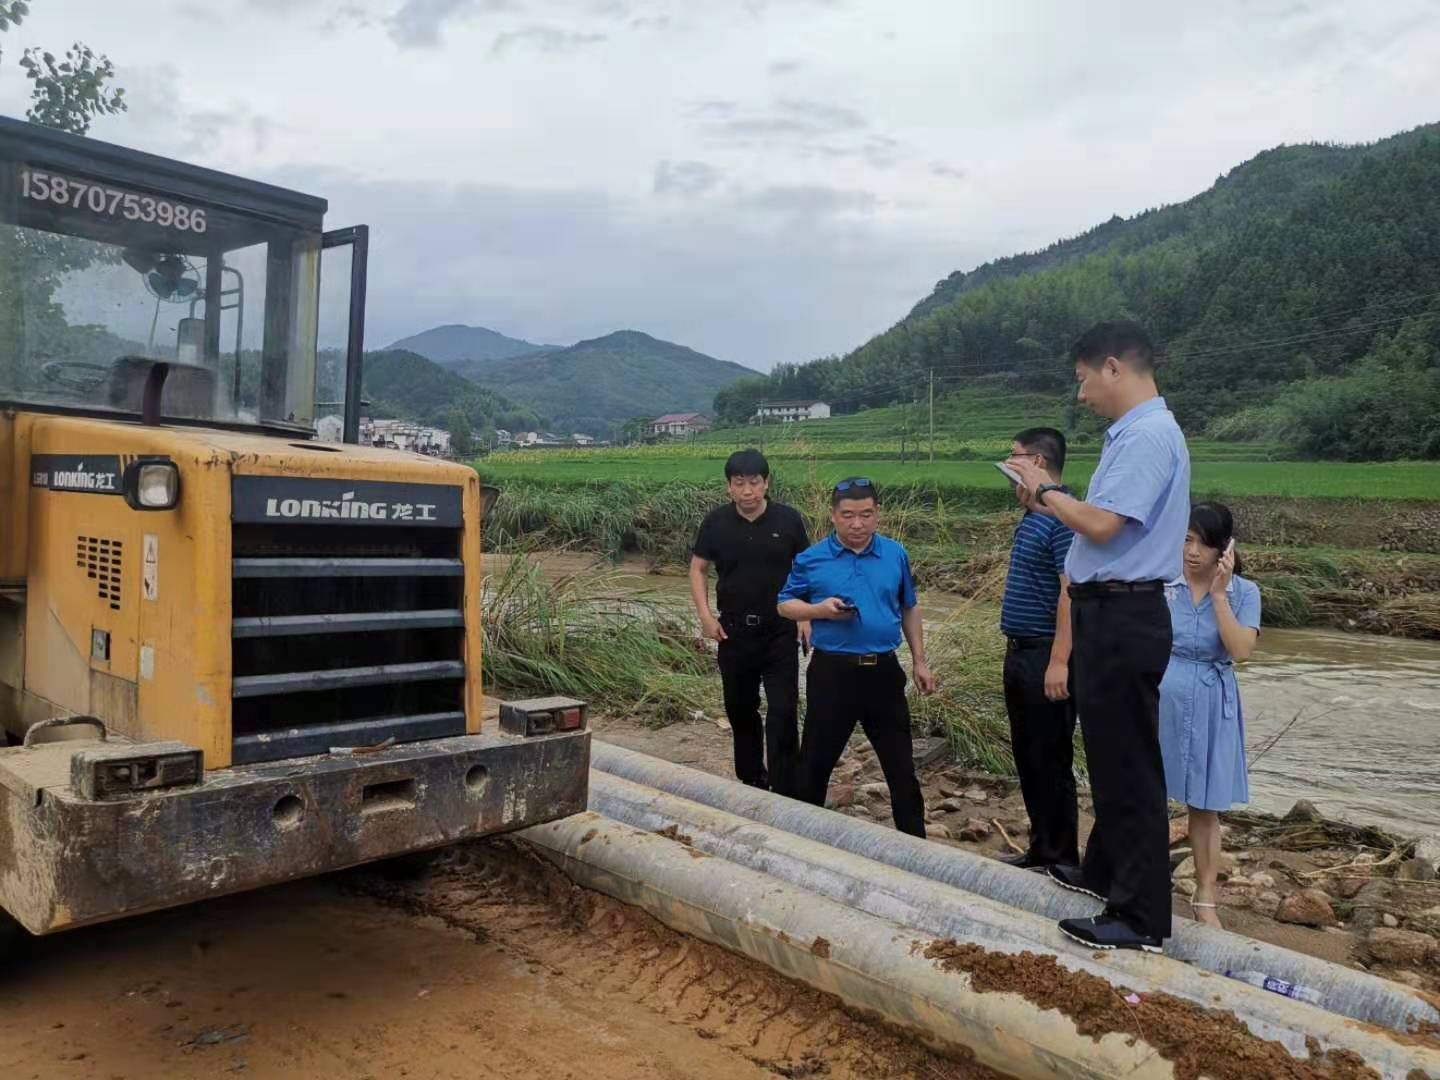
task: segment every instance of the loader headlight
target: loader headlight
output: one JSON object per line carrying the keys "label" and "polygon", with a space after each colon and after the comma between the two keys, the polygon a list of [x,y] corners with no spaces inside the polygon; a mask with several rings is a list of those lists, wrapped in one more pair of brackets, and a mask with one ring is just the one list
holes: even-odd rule
{"label": "loader headlight", "polygon": [[178,469],[171,460],[163,458],[153,458],[134,461],[127,465],[124,471],[122,484],[125,500],[130,507],[137,510],[163,510],[173,508],[178,501],[180,483]]}

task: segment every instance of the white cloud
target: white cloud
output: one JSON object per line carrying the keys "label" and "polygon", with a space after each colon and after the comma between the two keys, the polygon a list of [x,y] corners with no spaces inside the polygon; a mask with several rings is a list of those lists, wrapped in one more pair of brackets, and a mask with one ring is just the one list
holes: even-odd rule
{"label": "white cloud", "polygon": [[329,196],[335,226],[368,220],[375,238],[371,341],[387,341],[437,322],[483,323],[531,340],[571,340],[630,325],[759,367],[849,348],[890,324],[947,272],[1070,235],[1111,216],[1194,195],[1235,164],[1280,141],[1367,141],[1433,119],[1440,94],[1440,8],[1431,0],[1358,5],[1340,0],[1223,0],[1189,7],[1119,0],[1087,5],[1045,0],[979,5],[920,0],[742,0],[737,4],[642,0],[251,0],[219,13],[199,32],[196,0],[160,0],[144,21],[115,0],[47,0],[5,37],[0,98],[18,112],[29,92],[13,63],[23,45],[83,40],[115,59],[133,111],[96,122],[95,136]]}

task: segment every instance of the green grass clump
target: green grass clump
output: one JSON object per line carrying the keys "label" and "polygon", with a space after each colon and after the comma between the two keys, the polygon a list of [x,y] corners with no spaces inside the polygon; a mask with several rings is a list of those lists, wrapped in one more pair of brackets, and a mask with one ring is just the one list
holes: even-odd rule
{"label": "green grass clump", "polygon": [[927,640],[927,657],[939,684],[936,693],[929,697],[911,696],[912,721],[921,733],[948,737],[958,763],[1002,775],[1015,775],[1015,765],[1003,695],[1002,670],[1004,655],[1004,640],[993,622],[993,611],[968,610],[933,628]]}
{"label": "green grass clump", "polygon": [[720,688],[711,655],[696,638],[692,625],[658,598],[617,587],[612,575],[588,573],[543,579],[539,563],[526,557],[511,558],[499,577],[487,579],[483,611],[484,639],[482,665],[486,685],[507,696],[562,694],[588,701],[599,711],[642,718],[658,724],[670,723],[712,706]]}
{"label": "green grass clump", "polygon": [[[1440,493],[1440,462],[1349,463],[1345,462],[1282,462],[1224,459],[1192,461],[1192,490],[1199,496],[1224,499],[1251,496],[1317,499],[1435,500]],[[663,446],[631,449],[541,450],[493,454],[475,463],[484,479],[504,485],[526,480],[561,486],[614,482],[650,484],[680,481],[720,488],[726,448]],[[797,476],[828,485],[848,476],[867,476],[892,494],[906,488],[928,498],[943,497],[959,504],[999,505],[1010,501],[1009,487],[990,462],[1002,458],[1005,448],[996,446],[977,453],[977,459],[904,462],[856,448],[843,457],[782,457],[767,447],[775,478],[783,482]],[[1075,454],[1066,470],[1066,482],[1083,493],[1099,457]]]}

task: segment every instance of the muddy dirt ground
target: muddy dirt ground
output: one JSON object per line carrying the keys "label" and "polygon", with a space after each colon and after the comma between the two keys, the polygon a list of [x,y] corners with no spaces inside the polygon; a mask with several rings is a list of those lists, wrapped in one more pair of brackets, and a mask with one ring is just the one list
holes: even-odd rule
{"label": "muddy dirt ground", "polygon": [[[833,999],[782,979],[762,967],[670,931],[638,911],[573,886],[512,841],[501,839],[455,848],[417,878],[393,878],[369,868],[34,941],[0,976],[0,1076],[9,1080],[177,1080],[190,1077],[439,1078],[490,1076],[515,1080],[640,1080],[655,1078],[827,1077],[833,1080],[987,1080],[996,1074],[972,1063],[929,1053],[914,1036],[852,1014]],[[1433,990],[1440,989],[1440,951],[1428,946],[1440,931],[1440,885],[1403,876],[1401,862],[1352,846],[1267,847],[1260,841],[1280,826],[1233,827],[1222,917],[1230,929]],[[921,770],[935,840],[998,856],[1025,842],[1025,815],[1012,781],[948,768],[943,762]],[[613,742],[726,776],[731,772],[731,734],[709,720],[655,729],[601,718],[595,733]],[[857,740],[838,770],[832,797],[842,812],[887,824],[890,810],[872,757]],[[1279,907],[1308,888],[1319,889],[1301,909],[1332,925],[1310,926],[1275,919]],[[1187,916],[1184,838],[1176,832],[1176,915]]]}
{"label": "muddy dirt ground", "polygon": [[[1440,994],[1440,886],[1433,867],[1360,842],[1378,839],[1339,823],[1277,819],[1241,814],[1225,827],[1220,916],[1225,929],[1370,972]],[[952,768],[942,762],[920,769],[931,839],[997,858],[1020,850],[1026,844],[1028,821],[1015,780]],[[733,776],[732,737],[722,724],[706,719],[655,729],[628,720],[597,720],[596,737],[720,775]],[[863,738],[857,735],[834,774],[829,801],[839,811],[884,825],[892,825],[888,797],[878,765]],[[1194,891],[1194,866],[1180,816],[1171,820],[1174,914],[1193,918],[1188,896]],[[1093,822],[1089,799],[1081,793],[1081,848]]]}
{"label": "muddy dirt ground", "polygon": [[833,999],[787,982],[755,964],[673,933],[639,912],[572,886],[507,839],[452,850],[421,877],[395,881],[373,871],[355,871],[35,941],[0,977],[0,1076],[10,1080],[155,1080],[237,1076],[364,1080],[495,1077],[507,1080],[659,1080],[822,1076],[842,1080],[900,1077],[918,1080],[990,1080],[996,1073],[921,1050],[913,1038],[849,1014]]}

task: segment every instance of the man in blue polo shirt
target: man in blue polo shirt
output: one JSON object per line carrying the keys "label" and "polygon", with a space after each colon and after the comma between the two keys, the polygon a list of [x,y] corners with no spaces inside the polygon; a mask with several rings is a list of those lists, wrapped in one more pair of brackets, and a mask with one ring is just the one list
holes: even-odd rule
{"label": "man in blue polo shirt", "polygon": [[[1073,769],[1073,737],[1076,718],[1069,677],[1071,646],[1070,605],[1063,568],[1075,534],[1056,517],[1037,511],[1023,487],[1016,494],[1026,511],[1015,529],[1000,616],[1001,631],[1006,638],[1003,684],[1013,752],[1029,823],[1029,843],[1026,852],[1003,860],[1024,869],[1045,870],[1054,865],[1076,866],[1079,862],[1077,793]],[[1039,464],[1054,483],[1060,483],[1066,456],[1066,437],[1054,428],[1037,427],[1018,432],[1012,443],[1012,459],[1023,458]]]}
{"label": "man in blue polo shirt", "polygon": [[922,694],[932,693],[936,685],[925,658],[922,621],[908,557],[903,545],[877,533],[879,506],[876,490],[867,478],[851,478],[836,484],[831,497],[832,535],[799,554],[778,597],[778,614],[795,621],[812,620],[814,652],[806,673],[807,709],[801,744],[799,797],[823,806],[831,774],[858,722],[875,750],[891,795],[893,817],[898,830],[924,838],[924,801],[913,763],[910,718],[905,696],[906,677],[896,655],[902,636],[910,647],[915,684]]}
{"label": "man in blue polo shirt", "polygon": [[1032,460],[1010,459],[1034,505],[1077,533],[1066,561],[1073,633],[1074,693],[1086,751],[1096,818],[1081,867],[1051,867],[1050,874],[1060,885],[1107,901],[1100,917],[1061,920],[1060,931],[1090,948],[1160,951],[1171,930],[1166,788],[1158,734],[1159,687],[1169,661],[1173,633],[1163,585],[1179,576],[1188,521],[1190,468],[1186,441],[1155,385],[1153,346],[1142,328],[1131,322],[1108,322],[1089,329],[1072,348],[1079,400],[1112,421],[1084,502],[1064,492]]}

